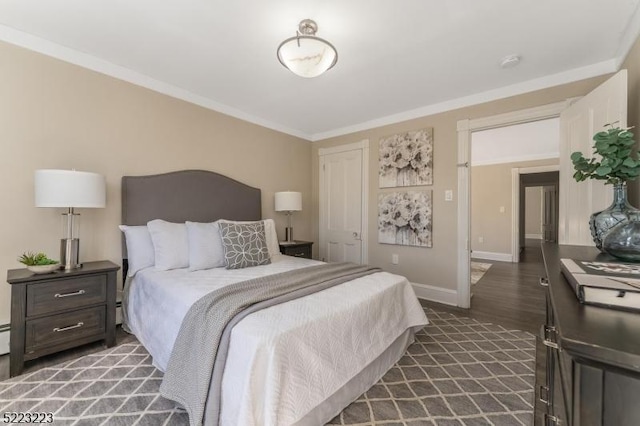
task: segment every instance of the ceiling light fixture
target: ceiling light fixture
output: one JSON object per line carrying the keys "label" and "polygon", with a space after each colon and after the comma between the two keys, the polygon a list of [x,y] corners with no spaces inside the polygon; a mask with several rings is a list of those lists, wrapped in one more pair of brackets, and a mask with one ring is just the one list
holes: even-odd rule
{"label": "ceiling light fixture", "polygon": [[296,36],[287,39],[280,44],[277,50],[277,56],[281,64],[297,75],[306,78],[312,78],[322,74],[334,66],[337,61],[337,51],[333,45],[324,39],[315,36],[318,29],[316,22],[310,19],[305,19],[300,22]]}

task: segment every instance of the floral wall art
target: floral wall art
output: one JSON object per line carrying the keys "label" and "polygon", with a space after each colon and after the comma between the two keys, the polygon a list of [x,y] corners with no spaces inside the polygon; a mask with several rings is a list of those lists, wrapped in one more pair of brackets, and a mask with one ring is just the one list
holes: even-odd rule
{"label": "floral wall art", "polygon": [[379,184],[380,188],[428,185],[433,185],[433,127],[419,130],[396,134],[385,138],[381,138],[379,144]]}
{"label": "floral wall art", "polygon": [[380,194],[378,200],[378,219],[379,243],[427,247],[432,247],[432,190],[427,191],[415,191],[393,192]]}

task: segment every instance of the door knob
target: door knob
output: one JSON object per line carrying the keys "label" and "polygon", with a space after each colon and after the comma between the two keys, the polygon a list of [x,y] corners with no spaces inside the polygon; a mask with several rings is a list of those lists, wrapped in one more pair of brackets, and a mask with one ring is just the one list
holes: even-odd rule
{"label": "door knob", "polygon": [[354,239],[359,240],[360,238],[359,233],[357,232],[352,232],[354,233],[352,235]]}

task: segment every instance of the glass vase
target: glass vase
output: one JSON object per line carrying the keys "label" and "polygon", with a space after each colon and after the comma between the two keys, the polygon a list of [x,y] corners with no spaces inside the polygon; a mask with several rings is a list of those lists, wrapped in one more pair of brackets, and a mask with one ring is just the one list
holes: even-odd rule
{"label": "glass vase", "polygon": [[628,261],[636,262],[640,261],[640,221],[636,220],[632,220],[618,224],[610,229],[603,239],[603,248],[605,252],[620,259]]}
{"label": "glass vase", "polygon": [[627,187],[625,183],[614,185],[613,189],[614,193],[613,203],[606,209],[591,215],[589,224],[593,240],[597,248],[601,251],[605,252],[603,245],[603,241],[606,235],[611,229],[617,225],[632,221],[636,221],[640,222],[640,210],[630,205],[627,199]]}

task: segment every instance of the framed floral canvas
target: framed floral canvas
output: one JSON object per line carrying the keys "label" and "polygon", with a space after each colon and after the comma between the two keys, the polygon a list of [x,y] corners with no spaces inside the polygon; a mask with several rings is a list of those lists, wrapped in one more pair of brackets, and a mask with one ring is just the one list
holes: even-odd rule
{"label": "framed floral canvas", "polygon": [[379,188],[427,185],[433,185],[433,127],[420,130],[401,133],[380,139],[379,146]]}
{"label": "framed floral canvas", "polygon": [[378,200],[378,226],[380,243],[426,247],[432,247],[432,190],[426,191],[416,191],[392,192],[380,194]]}

